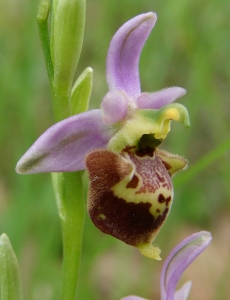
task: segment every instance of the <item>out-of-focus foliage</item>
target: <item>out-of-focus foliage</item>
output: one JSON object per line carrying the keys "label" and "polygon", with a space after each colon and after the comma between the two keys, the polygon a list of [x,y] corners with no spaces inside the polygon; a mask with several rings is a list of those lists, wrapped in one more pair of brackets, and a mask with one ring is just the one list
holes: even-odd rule
{"label": "out-of-focus foliage", "polygon": [[[191,166],[210,151],[229,138],[230,118],[230,70],[229,66],[230,54],[229,22],[230,4],[228,0],[217,1],[173,0],[162,1],[158,0],[87,0],[87,7],[85,40],[78,70],[78,76],[88,65],[94,69],[94,83],[90,106],[94,109],[98,106],[107,90],[105,78],[105,61],[109,42],[115,32],[125,21],[142,12],[155,11],[158,16],[158,20],[144,49],[141,58],[140,68],[143,91],[152,91],[175,85],[187,88],[187,95],[180,99],[190,112],[192,128],[188,130],[178,124],[173,124],[172,130],[162,148],[188,158]],[[1,154],[0,165],[0,233],[5,232],[9,237],[19,260],[25,299],[36,300],[57,300],[60,293],[61,265],[62,249],[60,227],[49,174],[19,176],[14,171],[15,163],[41,133],[53,123],[50,91],[36,25],[36,17],[38,0],[1,0],[0,5],[0,91],[1,98],[0,113],[1,122],[0,131]],[[229,208],[230,204],[229,165],[230,153],[226,152],[223,156],[201,172],[195,177],[176,188],[174,202],[170,216],[156,241],[162,250],[162,259],[166,257],[169,252],[183,237],[201,229],[213,231],[213,248],[198,260],[197,267],[201,264],[206,271],[197,274],[195,266],[189,277],[193,280],[191,299],[228,299],[229,258],[230,238]],[[85,229],[82,267],[80,281],[79,300],[98,299],[115,300],[129,294],[134,294],[153,299],[159,299],[159,274],[162,264],[140,256],[138,251],[98,231],[87,217]],[[215,270],[214,277],[211,270]]]}

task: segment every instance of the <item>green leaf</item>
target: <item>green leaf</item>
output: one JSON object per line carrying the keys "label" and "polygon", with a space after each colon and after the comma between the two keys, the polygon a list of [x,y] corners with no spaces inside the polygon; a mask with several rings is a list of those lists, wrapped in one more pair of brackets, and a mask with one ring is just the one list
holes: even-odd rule
{"label": "green leaf", "polygon": [[19,270],[18,262],[9,240],[6,234],[2,234],[0,237],[0,293],[1,291],[0,298],[2,300],[23,300],[21,284]]}
{"label": "green leaf", "polygon": [[77,79],[72,89],[71,104],[71,115],[79,114],[80,113],[88,110],[89,102],[91,94],[92,89],[93,69],[89,67],[87,67]]}
{"label": "green leaf", "polygon": [[48,22],[49,14],[51,6],[50,4],[50,0],[40,0],[39,7],[38,6],[37,21],[38,27],[41,43],[44,55],[46,66],[47,71],[51,88],[52,89],[54,73],[50,50],[50,38],[49,33]]}
{"label": "green leaf", "polygon": [[54,193],[57,206],[60,219],[63,221],[65,218],[66,213],[65,209],[64,200],[64,180],[63,173],[59,172],[55,173],[51,173],[52,182],[53,186]]}

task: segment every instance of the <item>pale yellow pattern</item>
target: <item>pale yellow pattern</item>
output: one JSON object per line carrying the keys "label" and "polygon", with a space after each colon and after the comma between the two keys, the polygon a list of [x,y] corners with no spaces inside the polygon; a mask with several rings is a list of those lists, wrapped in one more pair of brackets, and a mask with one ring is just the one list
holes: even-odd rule
{"label": "pale yellow pattern", "polygon": [[[131,179],[135,171],[135,169],[132,173],[127,176],[113,187],[112,190],[117,197],[121,198],[127,202],[138,203],[151,203],[152,205],[150,209],[150,213],[155,217],[157,217],[161,214],[156,212],[158,208],[162,214],[166,206],[166,203],[159,203],[158,200],[158,195],[163,194],[165,198],[169,197],[173,198],[173,191],[161,186],[157,191],[156,193],[146,193],[136,194],[136,193],[140,188],[143,184],[142,178],[136,173],[135,174],[139,179],[138,185],[135,189],[133,188],[126,188],[126,186]],[[171,204],[171,200],[168,206],[170,208]]]}

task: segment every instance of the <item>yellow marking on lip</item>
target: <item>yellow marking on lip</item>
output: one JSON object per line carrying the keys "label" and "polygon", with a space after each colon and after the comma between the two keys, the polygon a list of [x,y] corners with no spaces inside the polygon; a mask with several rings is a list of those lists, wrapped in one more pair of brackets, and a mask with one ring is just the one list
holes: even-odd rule
{"label": "yellow marking on lip", "polygon": [[99,214],[98,217],[100,219],[105,220],[106,218],[107,217],[103,214]]}
{"label": "yellow marking on lip", "polygon": [[166,207],[166,203],[165,202],[161,203],[158,202],[158,195],[163,194],[165,198],[171,197],[171,201],[168,205],[169,210],[170,208],[172,203],[173,195],[173,191],[162,187],[158,188],[155,193],[142,193],[136,194],[136,193],[140,188],[143,184],[142,178],[138,175],[139,181],[137,187],[134,189],[126,188],[127,183],[130,181],[130,176],[126,176],[123,180],[116,184],[112,189],[114,193],[114,195],[124,200],[128,203],[150,203],[151,205],[150,210],[149,210],[152,215],[157,218],[159,215],[156,211],[158,208],[162,213]]}

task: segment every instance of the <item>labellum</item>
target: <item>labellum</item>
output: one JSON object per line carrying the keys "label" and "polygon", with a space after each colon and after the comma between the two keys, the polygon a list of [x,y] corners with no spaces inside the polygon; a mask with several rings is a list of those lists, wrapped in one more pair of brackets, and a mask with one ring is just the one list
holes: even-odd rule
{"label": "labellum", "polygon": [[86,158],[86,166],[89,173],[90,184],[88,198],[88,212],[94,224],[103,232],[111,235],[130,245],[137,247],[143,254],[152,258],[159,259],[160,250],[155,246],[151,244],[164,222],[170,210],[173,197],[173,189],[171,177],[175,172],[186,167],[187,163],[183,158],[173,155],[161,150],[146,146],[141,148],[131,147],[127,147],[120,153],[115,152],[105,149],[98,149],[89,153]]}

